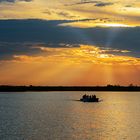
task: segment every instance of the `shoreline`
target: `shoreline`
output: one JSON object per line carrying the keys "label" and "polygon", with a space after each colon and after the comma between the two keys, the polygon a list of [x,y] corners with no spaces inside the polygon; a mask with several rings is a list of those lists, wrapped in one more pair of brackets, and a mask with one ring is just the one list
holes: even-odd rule
{"label": "shoreline", "polygon": [[28,92],[33,91],[33,92],[52,91],[109,91],[107,92],[111,91],[118,92],[116,91],[123,92],[140,92],[140,86],[110,86],[112,85],[106,86],[11,86],[3,85],[1,86],[0,87],[0,92]]}

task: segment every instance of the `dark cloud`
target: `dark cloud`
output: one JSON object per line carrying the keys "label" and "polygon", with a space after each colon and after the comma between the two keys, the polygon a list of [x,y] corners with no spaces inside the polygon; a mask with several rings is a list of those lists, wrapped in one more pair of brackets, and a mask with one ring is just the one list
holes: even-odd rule
{"label": "dark cloud", "polygon": [[[104,49],[108,48],[122,50],[127,50],[132,51],[126,54],[130,54],[128,55],[139,57],[140,51],[140,41],[139,37],[140,35],[140,27],[128,28],[111,28],[113,27],[107,28],[96,27],[94,28],[80,28],[65,26],[67,27],[59,26],[59,24],[73,22],[76,20],[63,20],[61,21],[57,20],[53,21],[37,20],[0,20],[0,58],[6,59],[14,54],[18,55],[19,54],[34,54],[38,52],[39,51],[32,46],[35,46],[40,45],[50,47],[64,47],[73,46],[73,47],[77,46],[76,44],[94,45],[97,46],[104,48]],[[70,45],[65,45],[65,44],[69,44]]]}
{"label": "dark cloud", "polygon": [[70,4],[66,4],[65,6],[78,5],[87,4],[92,3],[94,4],[100,1],[90,1],[92,0],[88,1],[84,1],[84,0],[83,1],[75,3]]}
{"label": "dark cloud", "polygon": [[131,5],[125,5],[125,7],[134,7]]}
{"label": "dark cloud", "polygon": [[33,0],[0,0],[0,2],[9,2],[13,3],[17,1],[21,1],[30,2]]}
{"label": "dark cloud", "polygon": [[115,4],[114,3],[108,2],[99,2],[94,5],[98,7],[103,7],[111,5]]}
{"label": "dark cloud", "polygon": [[102,7],[107,6],[115,4],[111,2],[105,2],[93,0],[81,0],[81,2],[79,2],[71,4],[67,4],[66,6],[77,5],[90,4],[94,4],[94,6]]}

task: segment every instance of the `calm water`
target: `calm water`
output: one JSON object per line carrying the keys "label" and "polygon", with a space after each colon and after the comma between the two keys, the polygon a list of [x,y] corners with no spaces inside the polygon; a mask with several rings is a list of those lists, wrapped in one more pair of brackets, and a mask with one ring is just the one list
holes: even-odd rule
{"label": "calm water", "polygon": [[96,95],[103,99],[103,102],[97,103],[83,103],[75,100],[80,98],[83,94],[83,92],[29,92],[25,93],[0,93],[0,140],[124,140],[140,140],[140,92],[133,93],[122,92],[124,93],[116,92],[97,92]]}

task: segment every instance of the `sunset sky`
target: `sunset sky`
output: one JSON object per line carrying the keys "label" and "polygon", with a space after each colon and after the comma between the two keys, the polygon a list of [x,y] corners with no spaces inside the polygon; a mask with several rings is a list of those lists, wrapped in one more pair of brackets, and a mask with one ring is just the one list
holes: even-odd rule
{"label": "sunset sky", "polygon": [[116,84],[117,85],[128,85],[132,83],[135,85],[140,85],[140,5],[140,0],[0,0],[0,85],[40,85],[79,86]]}

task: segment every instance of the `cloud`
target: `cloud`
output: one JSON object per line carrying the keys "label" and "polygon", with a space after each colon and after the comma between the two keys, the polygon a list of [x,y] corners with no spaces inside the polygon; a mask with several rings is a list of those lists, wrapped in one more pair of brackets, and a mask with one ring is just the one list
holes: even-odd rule
{"label": "cloud", "polygon": [[34,62],[44,62],[46,60],[45,57],[41,56],[35,56],[21,55],[14,55],[13,57],[15,62],[19,61],[20,62],[31,62],[29,63]]}
{"label": "cloud", "polygon": [[79,2],[71,4],[67,4],[66,6],[78,5],[89,4],[94,4],[94,6],[101,7],[112,5],[115,3],[109,2],[105,2],[92,0],[81,0],[81,2]]}
{"label": "cloud", "polygon": [[15,3],[16,1],[20,1],[31,2],[33,0],[0,0],[0,4],[2,2],[8,2]]}
{"label": "cloud", "polygon": [[39,63],[46,62],[59,62],[76,63],[80,63],[85,64],[83,63],[90,64],[95,64],[112,65],[116,64],[121,65],[140,65],[140,59],[132,57],[126,56],[121,56],[110,54],[109,51],[120,51],[118,50],[104,50],[94,46],[82,45],[78,46],[80,47],[70,48],[53,48],[43,47],[38,47],[43,53],[44,51],[44,56],[43,54],[35,55],[14,55],[12,61],[17,62],[26,62],[30,63],[35,62]]}
{"label": "cloud", "polygon": [[[86,45],[97,46],[101,48],[110,54],[124,55],[129,56],[139,57],[140,51],[140,42],[139,38],[140,34],[140,27],[128,28],[122,28],[124,27],[118,28],[109,27],[107,28],[100,27],[88,28],[82,28],[66,26],[58,26],[63,23],[76,22],[76,20],[62,20],[49,21],[41,20],[37,20],[33,19],[35,20],[0,20],[0,59],[9,59],[14,55],[32,55],[42,52],[36,47],[39,46],[54,48],[72,48],[77,47],[81,44]],[[85,20],[89,20],[87,19],[83,19],[83,21]],[[77,22],[79,22],[78,19]],[[107,49],[110,48],[110,50]]]}
{"label": "cloud", "polygon": [[62,12],[58,12],[57,14],[66,18],[74,18],[75,16],[70,14],[67,12],[60,11]]}
{"label": "cloud", "polygon": [[79,5],[85,4],[89,4],[93,3],[94,4],[99,2],[100,1],[95,1],[89,0],[87,1],[83,0],[85,1],[80,0],[82,1],[80,2],[69,4],[64,5],[66,6]]}
{"label": "cloud", "polygon": [[129,8],[130,7],[134,7],[131,5],[126,5],[124,6]]}
{"label": "cloud", "polygon": [[94,5],[98,7],[103,7],[115,4],[111,2],[99,2]]}
{"label": "cloud", "polygon": [[61,10],[47,9],[46,8],[43,12],[43,13],[48,15],[51,16],[56,16],[56,15],[60,17],[71,19],[72,18],[78,18],[78,16],[71,13],[67,11]]}

